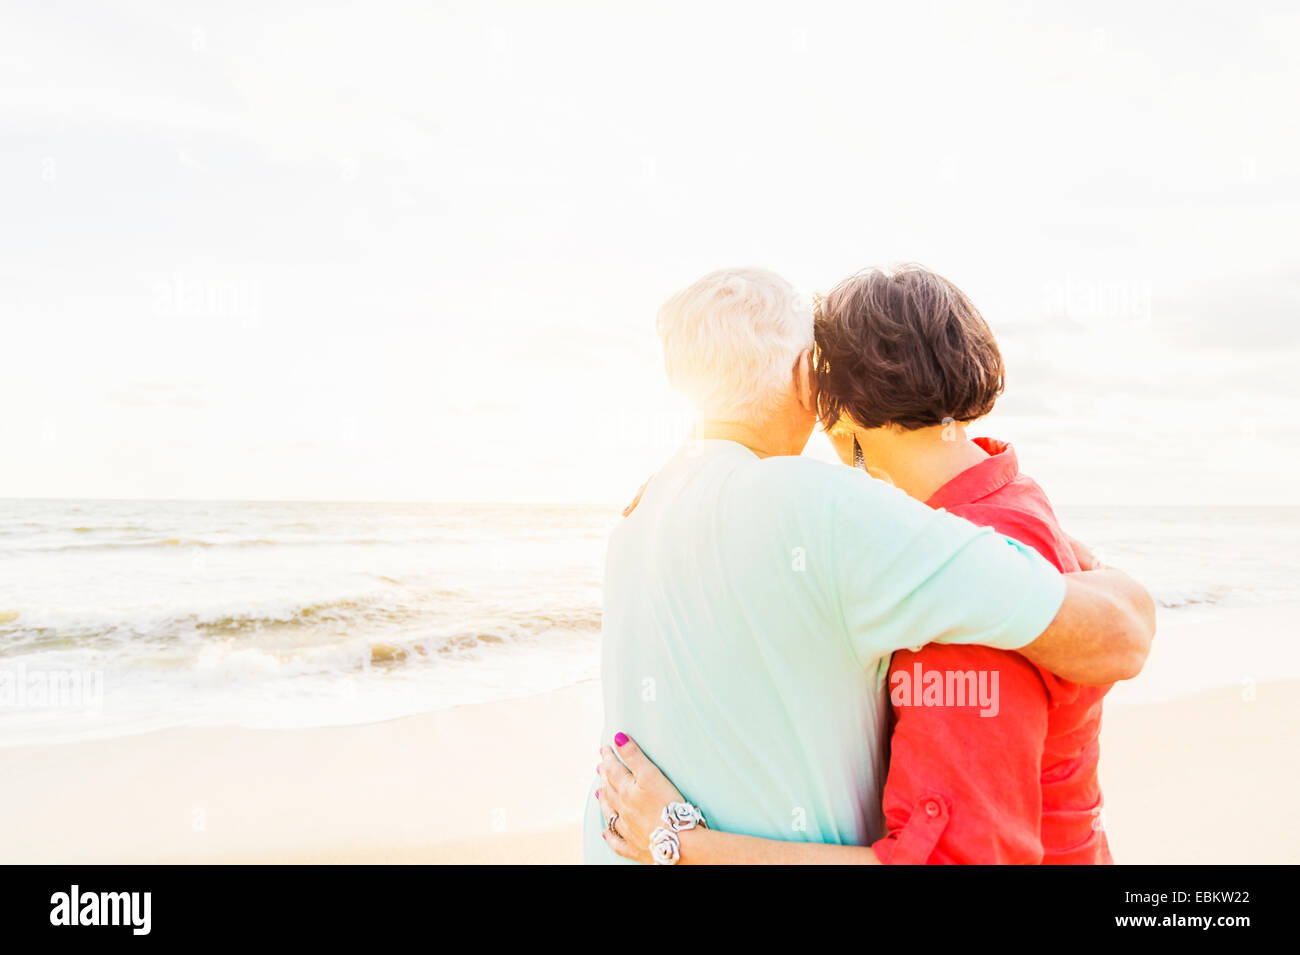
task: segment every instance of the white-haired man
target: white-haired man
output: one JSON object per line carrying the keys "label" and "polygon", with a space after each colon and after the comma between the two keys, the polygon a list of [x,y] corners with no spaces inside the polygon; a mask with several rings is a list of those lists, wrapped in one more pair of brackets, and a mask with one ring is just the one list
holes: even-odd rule
{"label": "white-haired man", "polygon": [[[606,561],[602,672],[606,742],[627,733],[723,830],[778,839],[866,845],[880,836],[888,699],[879,674],[894,650],[930,642],[973,643],[1019,651],[1035,663],[1078,683],[1105,683],[1134,676],[1144,663],[1154,631],[1154,610],[1144,589],[1116,570],[1061,575],[1031,549],[920,503],[857,470],[799,457],[817,421],[812,309],[783,278],[764,270],[732,269],[709,274],[665,302],[657,318],[668,378],[693,401],[698,415],[692,439],[654,476],[635,509],[611,535]],[[623,862],[601,840],[607,823],[595,799],[588,799],[583,852],[587,862]],[[672,859],[670,825],[658,854]],[[691,824],[689,807],[678,806],[683,827]]]}

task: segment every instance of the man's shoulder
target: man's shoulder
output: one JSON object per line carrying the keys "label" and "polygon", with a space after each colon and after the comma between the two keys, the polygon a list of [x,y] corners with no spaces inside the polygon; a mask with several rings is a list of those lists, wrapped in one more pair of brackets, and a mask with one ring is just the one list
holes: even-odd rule
{"label": "man's shoulder", "polygon": [[889,483],[875,479],[861,470],[809,458],[777,457],[757,461],[732,476],[724,495],[729,519],[748,523],[755,532],[761,527],[779,529],[782,534],[815,535],[837,547],[849,541],[885,540],[906,533],[906,529],[933,518],[933,512]]}
{"label": "man's shoulder", "polygon": [[757,489],[770,493],[787,494],[801,502],[828,496],[871,494],[893,489],[860,470],[803,456],[780,456],[758,460],[745,469],[743,480]]}

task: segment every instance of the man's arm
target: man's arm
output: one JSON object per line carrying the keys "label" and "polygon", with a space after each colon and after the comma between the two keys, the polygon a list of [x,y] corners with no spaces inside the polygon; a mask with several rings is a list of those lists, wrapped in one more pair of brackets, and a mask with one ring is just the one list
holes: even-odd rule
{"label": "man's arm", "polygon": [[1142,586],[1123,572],[1111,568],[1065,575],[1067,590],[1065,598],[1053,621],[1041,635],[1019,651],[1032,662],[1067,680],[1086,685],[1100,685],[1133,678],[1141,671],[1150,649],[1156,626],[1154,601]]}
{"label": "man's arm", "polygon": [[838,579],[840,603],[850,639],[865,669],[873,669],[882,655],[931,642],[946,644],[980,644],[998,649],[1020,651],[1033,662],[1064,679],[1092,686],[1135,677],[1146,659],[1155,628],[1153,602],[1141,586],[1121,572],[1107,569],[1063,575],[1034,549],[949,513],[936,512],[896,491],[857,475],[855,484],[842,485],[843,496],[834,502],[835,542],[828,567]]}

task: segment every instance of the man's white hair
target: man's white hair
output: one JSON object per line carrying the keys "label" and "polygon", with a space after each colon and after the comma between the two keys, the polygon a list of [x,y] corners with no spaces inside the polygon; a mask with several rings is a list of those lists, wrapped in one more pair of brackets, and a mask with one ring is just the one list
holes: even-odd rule
{"label": "man's white hair", "polygon": [[787,281],[771,271],[752,268],[733,268],[714,271],[674,295],[659,309],[656,326],[663,345],[665,368],[670,384],[691,400],[701,415],[717,420],[753,422],[773,411],[790,383],[795,359],[814,342],[812,304]]}

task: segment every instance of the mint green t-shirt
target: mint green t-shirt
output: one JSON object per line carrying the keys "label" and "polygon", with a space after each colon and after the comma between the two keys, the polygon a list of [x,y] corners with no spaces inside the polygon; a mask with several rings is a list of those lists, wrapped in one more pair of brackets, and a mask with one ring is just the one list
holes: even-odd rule
{"label": "mint green t-shirt", "polygon": [[[880,795],[886,769],[888,697],[879,674],[893,650],[935,642],[1019,649],[1046,630],[1064,601],[1065,579],[1033,550],[942,511],[936,511],[858,470],[798,457],[759,458],[740,444],[718,440],[689,441],[648,485],[638,506],[610,536],[605,567],[602,666],[605,746],[619,730],[631,734],[691,802],[699,804],[713,828],[778,839],[866,845],[882,835]],[[589,794],[584,830],[584,858],[587,863],[622,863],[601,839],[601,811]]]}

